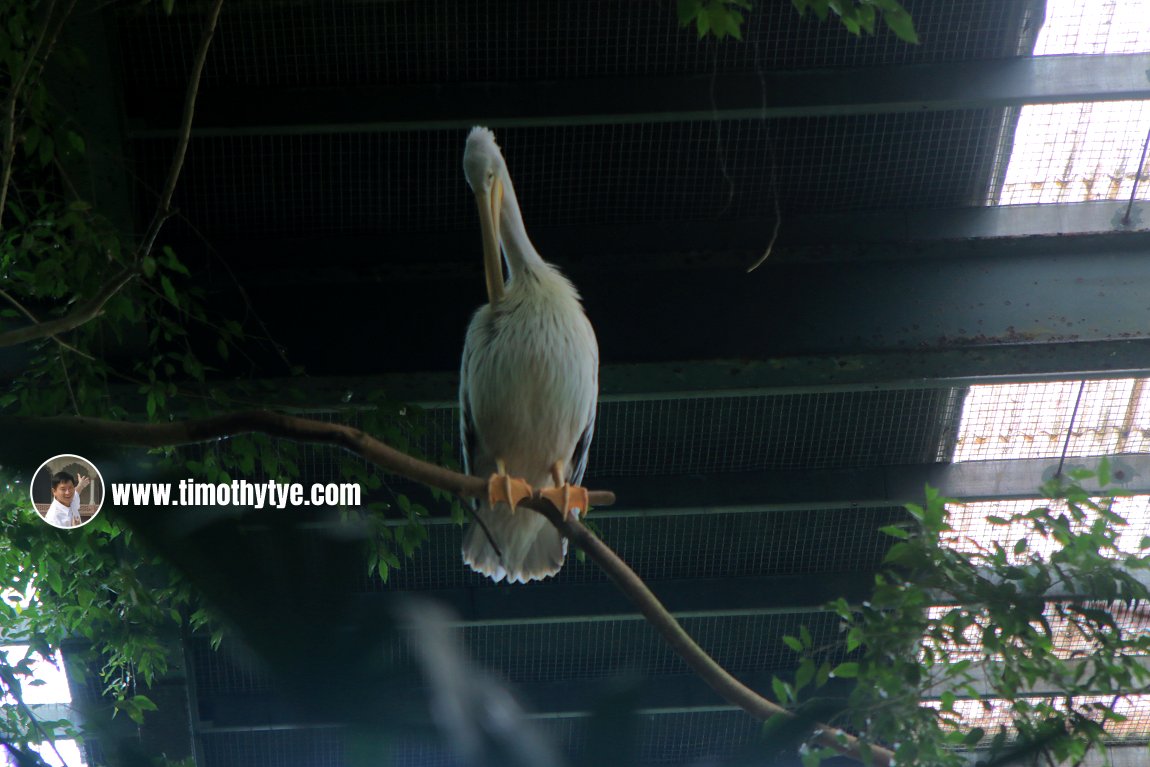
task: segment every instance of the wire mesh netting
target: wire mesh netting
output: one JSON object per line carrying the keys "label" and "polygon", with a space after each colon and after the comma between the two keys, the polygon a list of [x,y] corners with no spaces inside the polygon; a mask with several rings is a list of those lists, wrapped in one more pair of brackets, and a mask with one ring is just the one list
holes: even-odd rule
{"label": "wire mesh netting", "polygon": [[[1150,696],[1113,694],[1104,696],[1079,696],[1070,701],[1063,697],[1055,698],[1026,698],[1032,705],[1042,702],[1050,703],[1057,710],[1066,711],[1068,707],[1098,722],[1103,720],[1098,706],[1111,710],[1125,718],[1121,721],[1110,721],[1106,723],[1107,740],[1112,743],[1131,742],[1144,742],[1150,730]],[[1005,726],[1007,733],[1014,735],[1012,703],[1000,700],[961,700],[956,702],[954,708],[962,720],[964,727],[980,727],[989,732],[995,732],[1000,725]]]}
{"label": "wire mesh netting", "polygon": [[[1080,661],[1098,652],[1100,643],[1081,624],[1094,622],[1083,618],[1083,612],[1105,610],[1113,617],[1112,624],[1107,622],[1106,629],[1121,633],[1127,639],[1136,639],[1150,635],[1150,614],[1143,603],[1128,605],[1117,603],[1080,602],[1076,603],[1048,603],[1043,612],[1042,622],[1034,621],[1030,624],[1049,639],[1052,651],[1059,659]],[[974,616],[974,623],[963,631],[964,642],[942,641],[928,635],[923,640],[927,646],[943,649],[951,663],[968,660],[977,662],[987,660],[988,655],[981,640],[985,630],[993,630],[993,622],[977,604],[969,607],[941,606],[929,608],[926,616],[933,621],[944,621],[947,615],[964,614]]]}
{"label": "wire mesh netting", "polygon": [[[659,714],[639,714],[636,765],[650,766],[688,764],[696,765],[711,764],[714,760],[727,758],[759,742],[761,724],[742,712],[721,710]],[[249,767],[257,764],[269,767],[341,767],[346,764],[349,747],[344,730],[307,728],[298,730],[233,733],[210,732],[202,735],[205,763],[214,767]],[[382,739],[374,744],[379,764],[389,767],[462,767],[462,763],[441,740],[429,737],[420,741],[414,738]],[[570,756],[577,756],[587,748],[588,720],[579,718],[536,719],[531,724]]]}
{"label": "wire mesh netting", "polygon": [[[690,676],[693,672],[650,624],[634,615],[615,618],[511,624],[465,624],[456,630],[473,663],[513,683],[522,685],[563,681],[626,678],[647,679]],[[840,632],[840,620],[831,612],[758,614],[680,618],[684,629],[725,668],[741,675],[764,674],[794,667],[795,653],[783,644],[782,636],[798,636],[802,625],[808,628],[818,647],[833,647]],[[213,651],[206,640],[198,637],[191,644],[197,690],[205,697],[257,695],[277,691],[285,682],[265,672],[257,661],[232,649]],[[371,653],[376,662],[396,668],[410,668],[415,655],[407,634],[399,632],[381,639]],[[589,701],[553,701],[545,711],[572,711]]]}
{"label": "wire mesh netting", "polygon": [[[975,502],[949,505],[951,531],[943,534],[942,539],[947,546],[968,554],[989,554],[996,542],[1007,550],[1009,558],[1019,563],[1036,556],[1045,559],[1061,547],[1052,536],[1035,531],[1032,525],[1021,519],[1007,524],[992,522],[991,517],[1007,520],[1041,506],[1050,508],[1054,513],[1065,513],[1065,503],[1033,500]],[[1105,508],[1125,520],[1125,525],[1118,525],[1119,535],[1117,545],[1124,554],[1139,555],[1141,541],[1150,534],[1150,495],[1119,496],[1104,503]],[[1085,533],[1098,518],[1098,513],[1092,510],[1085,510],[1085,519],[1070,526],[1075,532]],[[1023,538],[1027,538],[1027,549],[1017,554],[1011,553],[1014,543]]]}
{"label": "wire mesh netting", "polygon": [[961,392],[947,388],[767,395],[741,397],[602,403],[588,470],[590,476],[690,474],[767,469],[849,467],[938,462],[948,460]]}
{"label": "wire mesh netting", "polygon": [[[642,577],[652,581],[688,578],[726,578],[788,574],[873,571],[892,540],[878,531],[879,527],[906,519],[902,507],[893,507],[826,509],[728,514],[697,514],[651,518],[591,516],[603,539]],[[429,527],[429,538],[411,559],[404,560],[401,568],[390,571],[386,585],[376,583],[367,587],[403,590],[441,589],[465,587],[500,588],[488,579],[460,565],[461,528],[451,525]],[[550,583],[608,583],[600,568],[571,556],[561,572]],[[521,588],[542,588],[535,582]]]}
{"label": "wire mesh netting", "polygon": [[[880,25],[878,34],[854,38],[837,23],[801,17],[787,4],[761,4],[748,16],[742,45],[699,39],[694,30],[680,28],[673,4],[658,2],[537,2],[528,4],[498,0],[373,1],[300,3],[294,0],[243,0],[226,5],[205,73],[205,83],[284,86],[358,84],[387,84],[681,74],[999,58],[1017,54],[1032,10],[1027,2],[1006,3],[990,0],[950,3],[909,0],[903,4],[913,16],[922,45],[905,44]],[[180,84],[190,68],[191,50],[198,37],[203,8],[194,4],[178,4],[174,23],[158,11],[122,13],[119,28],[123,67],[133,81],[146,85]]]}
{"label": "wire mesh netting", "polygon": [[[626,224],[672,220],[694,221],[774,216],[774,189],[779,189],[782,210],[795,213],[974,204],[983,198],[1001,122],[995,109],[783,119],[768,123],[757,120],[700,121],[501,129],[498,133],[528,228],[590,224]],[[475,206],[460,169],[465,130],[413,131],[193,138],[176,197],[185,224],[223,236],[399,232],[475,229]],[[137,176],[157,189],[169,166],[173,143],[167,139],[138,139],[132,142]],[[144,194],[141,210],[154,208],[154,199]],[[430,258],[458,258],[458,254],[426,254]]]}
{"label": "wire mesh netting", "polygon": [[[631,618],[618,620],[596,620],[590,622],[484,626],[465,626],[460,633],[474,660],[482,667],[496,670],[512,682],[523,683],[595,678],[685,676],[692,673],[684,661],[646,621]],[[781,642],[784,635],[798,636],[800,624],[807,626],[819,647],[834,646],[840,630],[840,620],[832,613],[742,615],[719,617],[681,618],[680,623],[708,654],[733,673],[773,672],[794,667],[795,654]]]}
{"label": "wire mesh netting", "polygon": [[971,386],[966,396],[954,456],[955,461],[1060,457],[1064,452],[1068,456],[1095,456],[1150,452],[1150,390],[1145,379],[1138,378]]}
{"label": "wire mesh netting", "polygon": [[218,732],[202,734],[200,738],[204,763],[213,767],[251,767],[256,764],[265,767],[342,767],[346,764],[343,732],[337,729],[305,727],[297,729],[272,730],[260,732]]}
{"label": "wire mesh netting", "polygon": [[[611,477],[689,474],[696,475],[776,469],[852,468],[945,462],[951,457],[964,390],[948,387],[805,393],[608,401],[600,402],[587,477]],[[459,460],[458,409],[430,408],[413,414],[401,429],[416,451],[436,460],[446,452]],[[303,446],[300,465],[306,479],[316,482],[340,482],[339,461],[346,456],[337,449],[320,446]],[[361,427],[363,422],[353,413],[318,413],[315,417]]]}

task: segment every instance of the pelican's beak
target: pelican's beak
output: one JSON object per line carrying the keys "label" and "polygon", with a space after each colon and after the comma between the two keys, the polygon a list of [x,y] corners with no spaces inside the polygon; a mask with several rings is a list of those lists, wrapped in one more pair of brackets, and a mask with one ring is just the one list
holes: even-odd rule
{"label": "pelican's beak", "polygon": [[483,243],[485,277],[489,303],[493,304],[502,299],[504,294],[504,280],[500,241],[500,216],[503,199],[503,186],[500,179],[496,177],[489,192],[480,190],[476,193]]}

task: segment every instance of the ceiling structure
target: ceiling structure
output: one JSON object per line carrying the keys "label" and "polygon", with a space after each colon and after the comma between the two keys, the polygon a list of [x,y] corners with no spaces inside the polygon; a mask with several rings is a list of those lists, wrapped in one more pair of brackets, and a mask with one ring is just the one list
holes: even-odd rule
{"label": "ceiling structure", "polygon": [[[603,538],[624,557],[721,663],[759,691],[794,661],[781,639],[803,625],[829,641],[838,625],[820,606],[836,596],[860,600],[888,542],[877,528],[898,520],[928,481],[955,498],[1000,499],[1033,497],[1051,456],[953,463],[966,392],[975,383],[1137,377],[1150,374],[1150,211],[1144,201],[986,207],[1001,189],[1020,108],[1030,104],[1150,99],[1150,54],[1031,58],[1045,3],[1019,0],[907,1],[922,44],[907,45],[886,31],[856,39],[836,24],[798,17],[790,3],[759,0],[740,42],[705,40],[679,26],[671,2],[467,2],[463,0],[236,0],[226,3],[205,69],[185,168],[164,238],[194,269],[210,300],[283,346],[283,355],[310,375],[302,384],[317,404],[361,403],[374,391],[425,406],[424,448],[454,441],[456,368],[468,317],[484,299],[477,217],[460,165],[467,128],[487,124],[500,138],[533,242],[578,285],[600,340],[603,394],[586,484],[616,491],[619,504],[594,515]],[[439,518],[420,552],[385,582],[352,575],[345,588],[364,596],[410,590],[452,607],[471,658],[510,682],[539,727],[576,762],[585,757],[592,711],[620,678],[634,678],[642,726],[635,765],[721,764],[754,744],[759,726],[696,679],[592,564],[571,560],[556,579],[517,588],[491,584],[460,565],[458,527]],[[204,8],[177,2],[175,12],[114,6],[79,19],[76,34],[92,61],[92,83],[73,97],[105,134],[93,144],[93,185],[100,202],[128,221],[147,220],[170,158]],[[154,730],[168,753],[193,753],[202,767],[343,765],[348,746],[332,723],[278,704],[282,685],[238,654],[216,653],[197,637],[187,639],[186,668],[164,688],[188,715]],[[390,744],[391,765],[456,765],[445,746],[417,738]],[[332,454],[309,451],[308,480],[335,481]],[[289,371],[270,353],[247,373],[274,382]],[[1143,451],[1125,456],[1145,493],[1150,462]],[[770,258],[754,273],[744,271],[770,246]]]}

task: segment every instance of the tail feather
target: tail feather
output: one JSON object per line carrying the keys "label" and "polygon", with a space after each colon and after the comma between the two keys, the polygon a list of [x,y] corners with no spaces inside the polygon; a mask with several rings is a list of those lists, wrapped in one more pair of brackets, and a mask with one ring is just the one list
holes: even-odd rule
{"label": "tail feather", "polygon": [[[486,524],[487,532],[477,522],[473,522],[465,534],[462,546],[463,561],[476,571],[488,576],[497,582],[504,580],[525,583],[532,580],[539,580],[556,574],[563,566],[568,542],[543,516],[525,508],[512,514],[504,505],[493,508],[483,506],[474,513]],[[498,554],[492,544],[492,539],[499,550]]]}

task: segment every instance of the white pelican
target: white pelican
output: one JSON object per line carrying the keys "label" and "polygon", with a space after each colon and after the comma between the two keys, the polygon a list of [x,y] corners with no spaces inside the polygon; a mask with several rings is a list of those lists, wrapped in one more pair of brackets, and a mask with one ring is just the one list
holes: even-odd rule
{"label": "white pelican", "polygon": [[[464,470],[471,475],[492,476],[489,498],[477,505],[476,518],[462,540],[463,562],[496,581],[524,582],[557,574],[565,559],[567,542],[540,513],[515,510],[515,504],[538,486],[565,514],[587,510],[586,490],[578,486],[584,474],[594,426],[598,388],[598,349],[595,335],[574,287],[556,268],[544,262],[528,238],[504,158],[490,129],[475,127],[468,136],[464,157],[465,176],[477,199],[483,242],[484,264],[489,303],[476,310],[468,329],[462,357],[460,397]],[[503,261],[510,277],[504,282]]]}

